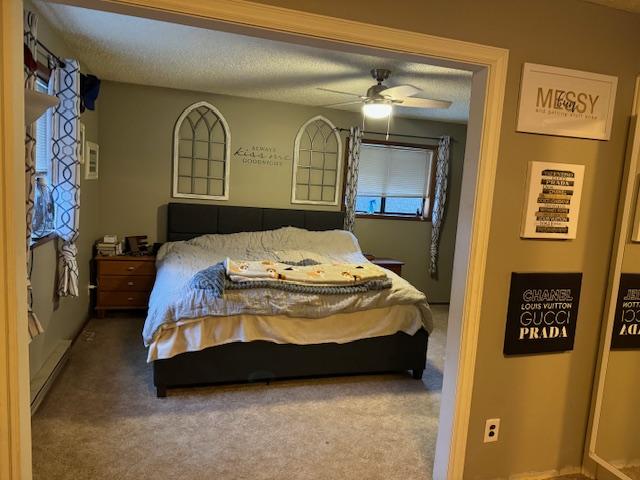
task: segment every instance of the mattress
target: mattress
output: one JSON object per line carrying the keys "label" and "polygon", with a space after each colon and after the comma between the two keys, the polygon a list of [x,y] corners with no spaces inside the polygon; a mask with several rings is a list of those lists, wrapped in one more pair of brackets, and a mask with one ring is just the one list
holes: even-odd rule
{"label": "mattress", "polygon": [[170,358],[184,352],[198,351],[209,347],[235,342],[267,341],[300,345],[330,343],[345,343],[361,339],[390,335],[402,331],[411,335],[423,326],[429,333],[432,328],[431,315],[425,296],[405,280],[391,272],[385,273],[391,282],[390,288],[363,292],[331,295],[316,293],[292,292],[263,287],[244,290],[228,290],[221,296],[213,289],[192,284],[191,279],[199,272],[229,258],[245,261],[271,261],[294,264],[311,260],[323,264],[340,263],[369,264],[352,233],[340,230],[313,232],[290,227],[270,231],[204,235],[188,241],[170,242],[163,245],[156,258],[157,274],[149,304],[149,309],[143,332],[143,339],[148,349],[148,361]]}
{"label": "mattress", "polygon": [[304,345],[326,343],[346,343],[360,339],[391,335],[402,332],[413,335],[423,326],[423,312],[415,305],[394,305],[392,306],[348,313],[340,313],[320,318],[299,318],[282,315],[260,315],[246,314],[227,316],[205,317],[181,320],[169,326],[165,326],[158,332],[149,346],[147,361],[170,358],[184,352],[199,351],[206,348],[234,342],[248,342],[262,340],[276,343]]}

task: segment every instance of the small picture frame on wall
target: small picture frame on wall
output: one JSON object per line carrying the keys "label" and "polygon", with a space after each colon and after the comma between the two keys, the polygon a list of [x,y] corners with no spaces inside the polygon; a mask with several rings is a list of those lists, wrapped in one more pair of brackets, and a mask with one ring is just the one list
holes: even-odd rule
{"label": "small picture frame on wall", "polygon": [[531,161],[529,166],[524,214],[520,238],[568,240],[576,238],[585,168],[585,165]]}
{"label": "small picture frame on wall", "polygon": [[86,138],[85,127],[84,123],[80,122],[79,125],[78,149],[78,159],[80,164],[84,166],[85,160],[85,144]]}
{"label": "small picture frame on wall", "polygon": [[98,179],[99,165],[99,145],[95,143],[86,141],[85,144],[85,153],[86,157],[84,167],[85,165],[85,180],[94,180]]}

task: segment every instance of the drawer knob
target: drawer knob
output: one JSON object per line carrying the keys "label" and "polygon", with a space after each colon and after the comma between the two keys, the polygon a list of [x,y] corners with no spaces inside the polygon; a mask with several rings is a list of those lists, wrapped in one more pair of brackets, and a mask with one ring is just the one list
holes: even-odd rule
{"label": "drawer knob", "polygon": [[126,300],[131,301],[135,300],[134,299],[133,297],[130,297]]}
{"label": "drawer knob", "polygon": [[131,271],[134,270],[135,267],[133,266],[129,266],[128,268],[127,266],[127,270]]}
{"label": "drawer knob", "polygon": [[128,286],[133,286],[135,283],[133,281],[129,281],[128,284]]}

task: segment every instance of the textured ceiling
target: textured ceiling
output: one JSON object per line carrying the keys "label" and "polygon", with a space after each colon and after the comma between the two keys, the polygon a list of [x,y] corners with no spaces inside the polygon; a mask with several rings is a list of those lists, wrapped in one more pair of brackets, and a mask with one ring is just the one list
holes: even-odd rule
{"label": "textured ceiling", "polygon": [[595,3],[617,9],[624,10],[635,13],[640,13],[640,0],[586,0],[592,3]]}
{"label": "textured ceiling", "polygon": [[[37,2],[35,6],[60,34],[86,67],[99,77],[108,80],[248,97],[306,105],[326,105],[351,100],[348,96],[319,91],[318,87],[363,94],[374,82],[368,73],[371,68],[387,68],[392,70],[392,76],[386,83],[390,86],[407,83],[424,90],[418,97],[453,101],[450,109],[413,109],[396,107],[396,116],[460,122],[467,122],[472,76],[467,72],[390,58],[342,52],[263,39],[57,4]],[[359,106],[341,107],[355,112]]]}

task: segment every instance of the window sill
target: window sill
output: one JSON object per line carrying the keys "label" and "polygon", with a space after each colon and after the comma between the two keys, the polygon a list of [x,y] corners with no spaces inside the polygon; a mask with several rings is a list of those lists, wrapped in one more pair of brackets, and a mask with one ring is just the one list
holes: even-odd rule
{"label": "window sill", "polygon": [[430,219],[425,218],[417,216],[410,216],[387,214],[372,214],[356,213],[356,219],[368,219],[391,220],[416,221],[423,222],[430,222]]}
{"label": "window sill", "polygon": [[47,235],[34,240],[32,242],[30,245],[30,249],[32,250],[53,240],[58,236],[54,233],[51,233]]}

